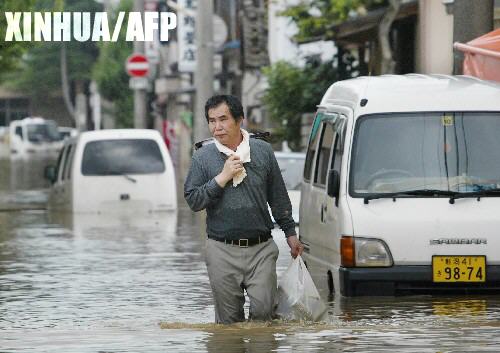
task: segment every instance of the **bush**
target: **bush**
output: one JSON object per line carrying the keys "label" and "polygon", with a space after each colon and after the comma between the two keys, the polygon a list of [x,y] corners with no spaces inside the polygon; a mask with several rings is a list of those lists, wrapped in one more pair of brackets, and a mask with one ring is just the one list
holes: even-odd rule
{"label": "bush", "polygon": [[286,140],[292,150],[300,150],[301,136],[301,117],[303,113],[314,112],[322,97],[327,88],[333,83],[339,79],[337,71],[333,64],[333,60],[325,62],[321,62],[318,58],[309,58],[304,68],[300,68],[289,63],[281,61],[263,70],[267,78],[269,86],[266,90],[264,97],[264,104],[271,120],[275,122],[278,126],[273,134],[275,142]]}

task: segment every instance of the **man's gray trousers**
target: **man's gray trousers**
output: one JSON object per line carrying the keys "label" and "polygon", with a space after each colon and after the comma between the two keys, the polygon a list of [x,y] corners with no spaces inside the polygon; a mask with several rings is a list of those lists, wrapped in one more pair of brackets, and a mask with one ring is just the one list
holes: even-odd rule
{"label": "man's gray trousers", "polygon": [[272,320],[274,312],[277,288],[276,262],[280,251],[271,237],[268,241],[249,247],[240,247],[211,239],[207,239],[206,250],[206,263],[215,305],[215,322],[226,324],[244,321],[244,305],[245,301],[244,290],[246,290],[250,299],[249,320]]}

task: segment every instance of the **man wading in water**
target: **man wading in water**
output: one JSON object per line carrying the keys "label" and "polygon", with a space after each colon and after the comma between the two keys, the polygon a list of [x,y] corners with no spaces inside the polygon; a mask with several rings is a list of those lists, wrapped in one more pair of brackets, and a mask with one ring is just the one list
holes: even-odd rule
{"label": "man wading in water", "polygon": [[215,143],[203,146],[193,154],[191,166],[184,187],[184,196],[191,209],[195,211],[206,209],[207,215],[207,226],[206,263],[215,305],[215,322],[227,324],[244,321],[244,289],[250,298],[249,320],[269,320],[273,318],[277,288],[276,263],[279,252],[278,248],[271,236],[273,225],[267,206],[269,202],[274,218],[285,234],[291,253],[294,258],[302,253],[303,247],[296,235],[290,200],[277,162],[271,147],[267,142],[249,137],[249,133],[240,127],[244,117],[242,105],[236,97],[228,95],[217,95],[209,98],[205,105],[205,114],[211,134],[215,139]]}

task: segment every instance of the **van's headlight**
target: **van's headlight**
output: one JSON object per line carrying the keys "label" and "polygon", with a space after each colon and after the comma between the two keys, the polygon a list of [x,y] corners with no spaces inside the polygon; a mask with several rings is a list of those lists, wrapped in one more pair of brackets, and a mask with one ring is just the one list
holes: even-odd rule
{"label": "van's headlight", "polygon": [[341,239],[341,264],[345,267],[390,267],[393,263],[391,255],[385,242],[379,239],[365,238],[361,238],[349,236],[343,236]]}

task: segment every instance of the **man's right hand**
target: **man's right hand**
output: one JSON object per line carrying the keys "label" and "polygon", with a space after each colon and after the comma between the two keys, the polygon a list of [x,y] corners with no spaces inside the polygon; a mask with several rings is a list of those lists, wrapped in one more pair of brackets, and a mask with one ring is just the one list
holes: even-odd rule
{"label": "man's right hand", "polygon": [[232,155],[227,158],[222,171],[215,177],[215,181],[219,184],[219,186],[223,187],[231,180],[232,180],[235,175],[243,170],[243,164],[240,160],[240,156]]}
{"label": "man's right hand", "polygon": [[287,242],[291,250],[291,255],[294,259],[298,256],[302,254],[304,249],[304,246],[297,237],[298,236],[295,235],[287,237]]}

